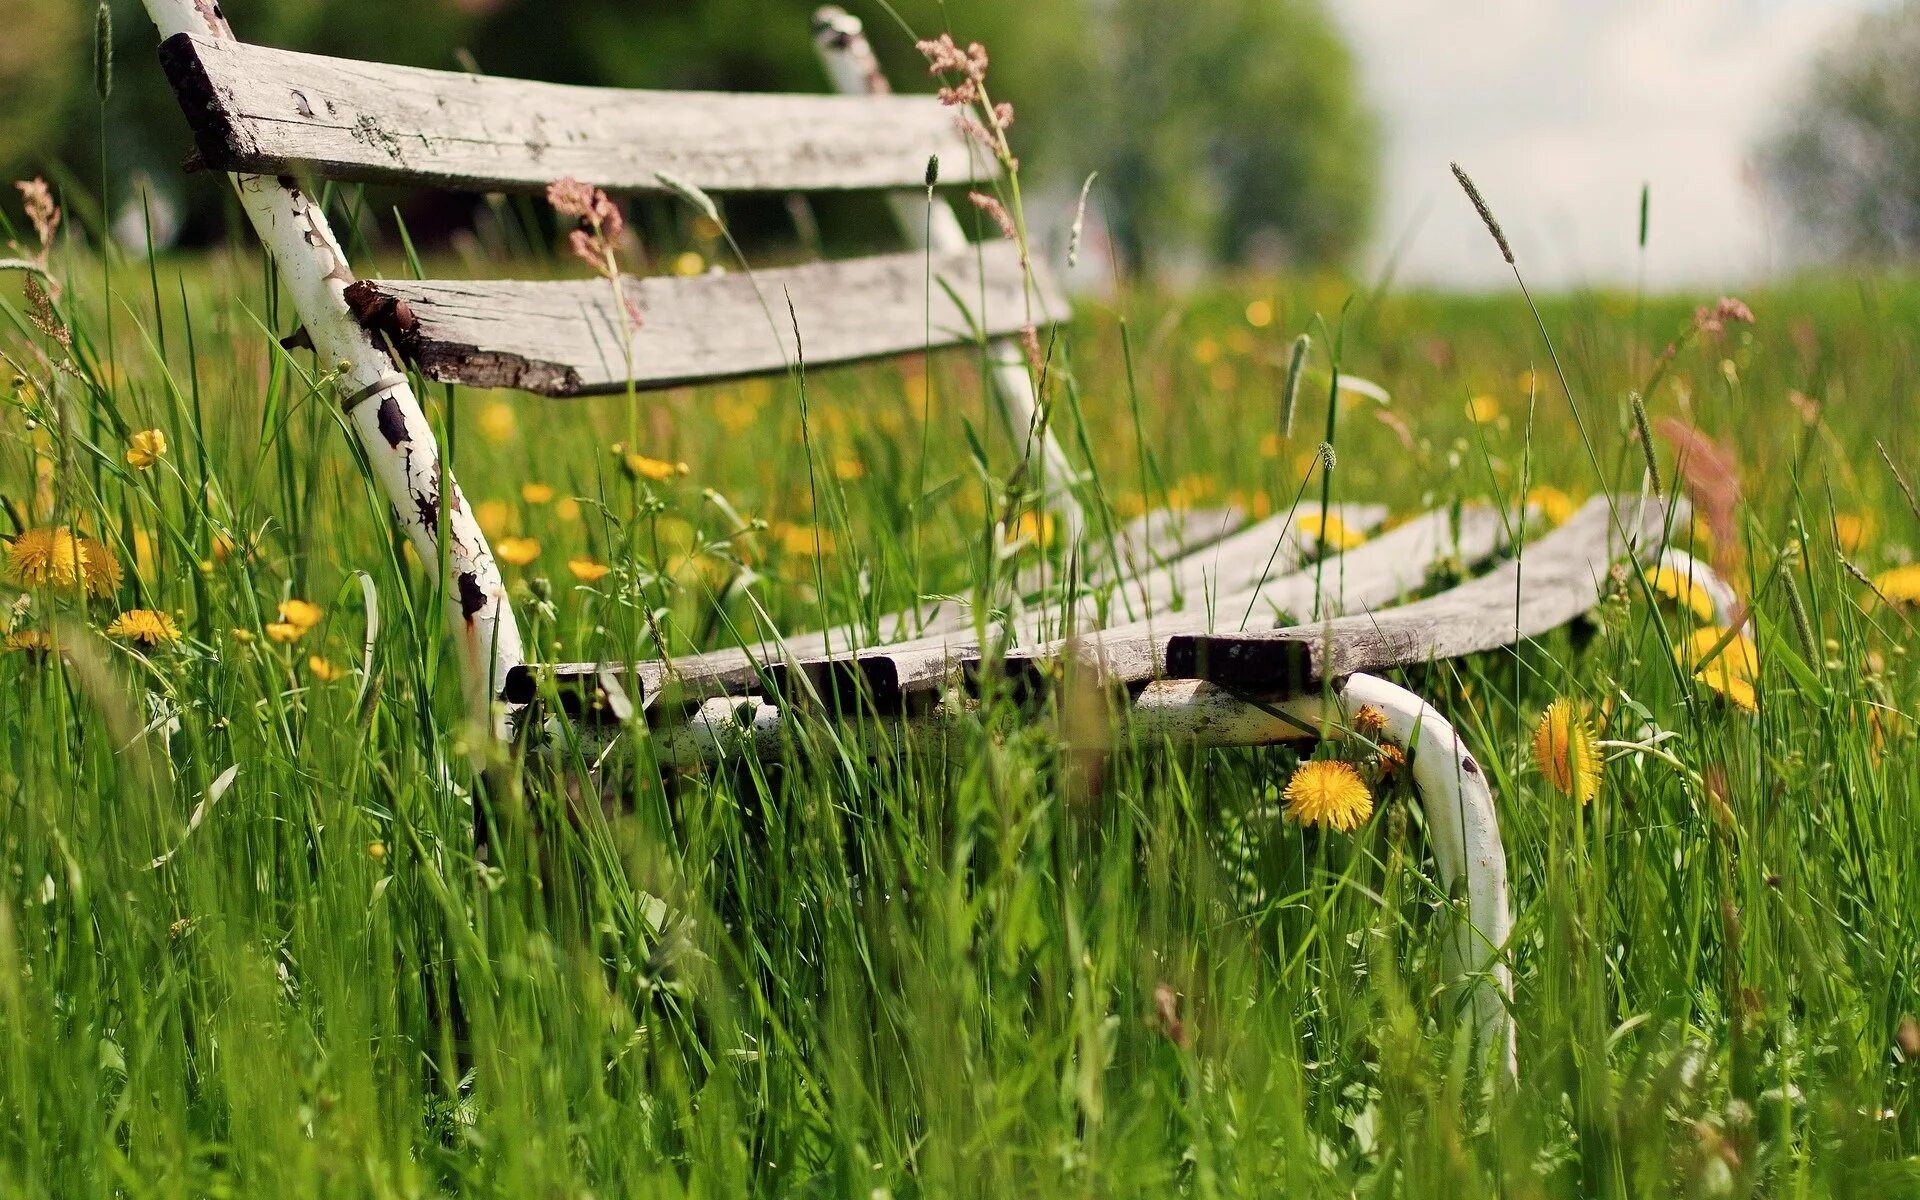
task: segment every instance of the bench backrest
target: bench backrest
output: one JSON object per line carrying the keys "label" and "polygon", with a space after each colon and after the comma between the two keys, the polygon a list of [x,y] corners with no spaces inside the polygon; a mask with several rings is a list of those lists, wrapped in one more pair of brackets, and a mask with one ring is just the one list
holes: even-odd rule
{"label": "bench backrest", "polygon": [[[578,87],[337,59],[181,33],[165,40],[160,53],[207,165],[227,171],[496,191],[537,190],[568,176],[614,191],[774,192],[924,188],[931,158],[943,184],[989,183],[998,165],[932,96],[702,93]],[[1065,318],[1066,302],[1037,265],[1024,263],[1011,243],[995,241],[961,252],[896,254],[738,275],[646,279],[626,285],[641,318],[630,348],[610,289],[602,281],[362,282],[354,299],[362,315],[434,379],[563,395],[623,390],[628,384],[645,389],[866,359],[1002,337]]]}

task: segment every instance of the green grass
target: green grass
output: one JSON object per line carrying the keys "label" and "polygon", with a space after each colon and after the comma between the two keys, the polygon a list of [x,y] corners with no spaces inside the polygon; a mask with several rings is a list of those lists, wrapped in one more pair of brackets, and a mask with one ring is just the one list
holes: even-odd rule
{"label": "green grass", "polygon": [[[1098,761],[1060,751],[1061,713],[999,701],[937,740],[806,724],[783,761],[675,773],[506,758],[464,726],[431,572],[396,544],[315,363],[274,346],[293,324],[247,255],[112,264],[60,254],[72,352],[30,327],[10,281],[0,345],[18,375],[0,443],[0,494],[10,526],[76,521],[118,549],[126,582],[96,601],[7,589],[15,628],[56,628],[69,657],[0,656],[0,1188],[10,1195],[1439,1195],[1882,1195],[1920,1190],[1920,1068],[1897,1048],[1902,1017],[1920,1010],[1920,850],[1911,627],[1849,574],[1836,547],[1835,514],[1868,518],[1852,559],[1869,574],[1904,562],[1920,528],[1874,446],[1920,475],[1913,414],[1920,284],[1813,280],[1751,297],[1759,322],[1683,345],[1647,401],[1733,447],[1746,497],[1727,558],[1757,610],[1762,706],[1751,718],[1676,673],[1668,650],[1694,623],[1621,586],[1597,630],[1409,676],[1465,733],[1495,784],[1514,884],[1521,1084],[1492,1096],[1439,976],[1440,893],[1416,808],[1394,789],[1356,835],[1301,831],[1277,810],[1293,752],[1117,745]],[[628,404],[426,391],[468,497],[541,554],[509,572],[528,639],[548,658],[647,656],[723,644],[761,609],[788,630],[886,612],[920,594],[971,593],[992,519],[1024,504],[970,355],[815,375],[791,379],[642,398],[639,449],[690,471],[661,485],[626,478],[610,445],[630,438]],[[1386,501],[1398,515],[1549,483],[1576,495],[1639,485],[1628,400],[1700,300],[1577,295],[1543,308],[1594,447],[1588,454],[1528,312],[1515,298],[1356,293],[1340,280],[1239,279],[1087,309],[1054,347],[1056,412],[1114,513],[1175,501],[1285,508],[1324,429],[1334,429],[1333,498]],[[1546,786],[1525,751],[1538,712],[1560,694],[1592,706],[1610,739],[1668,738],[1610,763],[1599,802],[1581,811]],[[1290,445],[1274,437],[1291,338],[1312,331],[1320,368],[1339,328],[1344,368],[1394,392],[1326,415],[1326,376],[1310,377]],[[88,633],[133,606],[177,612],[184,640],[149,652]],[[325,621],[290,647],[262,633],[288,595],[321,604]],[[170,453],[146,472],[123,463],[131,430],[162,428]],[[565,566],[583,554],[616,569],[588,589]],[[473,850],[476,800],[494,834],[483,864]],[[1475,425],[1465,407],[1485,394],[1499,415]],[[1810,425],[1788,393],[1820,403]]]}

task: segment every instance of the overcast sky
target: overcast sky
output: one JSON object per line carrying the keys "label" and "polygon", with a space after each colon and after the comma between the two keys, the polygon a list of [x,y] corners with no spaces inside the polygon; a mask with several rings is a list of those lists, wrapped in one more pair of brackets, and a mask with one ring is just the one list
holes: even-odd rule
{"label": "overcast sky", "polygon": [[1373,260],[1376,266],[1399,247],[1399,279],[1473,286],[1508,278],[1504,264],[1449,175],[1448,161],[1456,158],[1479,184],[1510,237],[1530,283],[1632,282],[1638,261],[1635,243],[1639,186],[1651,185],[1651,222],[1645,274],[1653,285],[1729,287],[1767,275],[1791,257],[1779,244],[1780,220],[1752,184],[1751,149],[1795,95],[1815,54],[1877,0],[1332,0],[1330,7],[1348,27],[1387,136],[1385,198]]}

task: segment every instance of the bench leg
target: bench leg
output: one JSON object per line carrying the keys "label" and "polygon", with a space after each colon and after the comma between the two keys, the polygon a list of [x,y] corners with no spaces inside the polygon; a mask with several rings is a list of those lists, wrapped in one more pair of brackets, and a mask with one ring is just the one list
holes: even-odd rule
{"label": "bench leg", "polygon": [[[1069,546],[1078,547],[1085,530],[1085,515],[1072,490],[1076,472],[1050,427],[1042,427],[1032,371],[1018,340],[1003,339],[988,346],[993,383],[1014,438],[1038,458],[1045,504],[1061,524]],[[891,89],[864,34],[862,22],[836,5],[819,8],[812,19],[816,50],[837,91],[843,94],[885,94]],[[963,249],[971,243],[949,202],[920,192],[900,191],[886,196],[903,237],[913,248],[946,251]],[[1042,314],[1035,323],[1044,325],[1067,314]]]}
{"label": "bench leg", "polygon": [[[494,717],[494,699],[508,669],[522,660],[521,639],[490,549],[451,473],[445,470],[433,431],[405,376],[398,373],[388,353],[355,321],[343,295],[355,277],[318,204],[290,181],[252,174],[231,177],[242,204],[290,295],[323,371],[337,372],[343,407],[395,517],[429,568],[439,560],[438,530],[444,512],[448,533],[447,619],[460,652],[469,713],[486,728],[502,733],[502,722]],[[216,0],[144,0],[162,38],[185,32],[202,37],[233,38]]]}

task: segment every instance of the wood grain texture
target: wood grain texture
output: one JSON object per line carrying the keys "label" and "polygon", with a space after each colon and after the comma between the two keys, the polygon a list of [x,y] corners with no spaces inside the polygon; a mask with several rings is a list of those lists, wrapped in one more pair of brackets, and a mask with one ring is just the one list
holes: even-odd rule
{"label": "wood grain texture", "polygon": [[1263,632],[1177,634],[1167,644],[1166,672],[1173,677],[1204,679],[1248,694],[1276,696],[1300,693],[1332,678],[1459,657],[1514,644],[1550,632],[1589,611],[1604,593],[1611,564],[1627,554],[1629,544],[1644,550],[1659,541],[1667,519],[1667,506],[1657,499],[1638,502],[1601,496],[1589,501],[1563,525],[1525,548],[1522,554],[1489,573],[1432,598],[1396,608]]}
{"label": "wood grain texture", "polygon": [[1008,651],[1000,667],[1010,675],[1051,673],[1066,659],[1078,664],[1083,673],[1107,684],[1135,684],[1164,675],[1169,640],[1178,633],[1272,629],[1281,620],[1313,613],[1317,595],[1321,614],[1333,615],[1364,612],[1395,601],[1427,585],[1434,570],[1444,565],[1470,570],[1496,552],[1502,542],[1507,524],[1499,512],[1475,505],[1459,511],[1436,510],[1417,517],[1368,542],[1314,566],[1278,573],[1274,578],[1217,599],[1213,605],[1160,614],[1076,637]]}
{"label": "wood grain texture", "polygon": [[961,132],[952,113],[930,96],[852,96],[653,91],[579,87],[347,60],[179,34],[162,43],[161,58],[208,165],[230,171],[272,175],[303,171],[354,181],[419,183],[476,190],[535,190],[568,176],[616,191],[671,191],[661,175],[710,191],[795,191],[922,187],[930,157],[939,157],[941,182],[959,184],[993,177],[996,164]]}
{"label": "wood grain texture", "polygon": [[[632,379],[640,390],[786,371],[793,365],[826,366],[979,341],[1065,316],[1067,304],[1044,271],[1029,280],[1014,243],[995,240],[948,253],[909,252],[740,273],[626,279],[621,286],[640,317],[631,342]],[[401,353],[434,380],[566,396],[624,391],[628,376],[627,318],[606,280],[552,281],[359,281],[348,294],[368,324],[387,334]]]}

